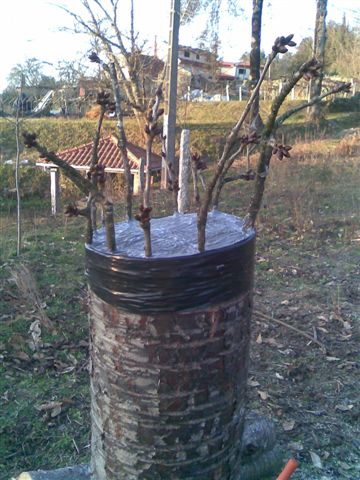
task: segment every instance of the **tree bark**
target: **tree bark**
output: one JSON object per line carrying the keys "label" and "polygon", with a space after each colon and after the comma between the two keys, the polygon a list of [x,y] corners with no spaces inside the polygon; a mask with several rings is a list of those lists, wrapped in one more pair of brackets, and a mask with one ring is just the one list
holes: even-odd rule
{"label": "tree bark", "polygon": [[159,315],[133,314],[108,304],[91,292],[91,343],[92,467],[95,480],[134,480],[160,478],[203,479],[236,479],[235,473],[240,469],[241,440],[245,410],[250,325],[251,297],[250,292],[228,302],[212,307]]}
{"label": "tree bark", "polygon": [[[310,91],[310,99],[321,95],[322,83],[324,75],[324,65],[326,41],[326,26],[327,4],[327,0],[317,0],[316,20],[315,25],[313,50],[314,56],[322,65],[320,72],[318,77],[311,80]],[[310,110],[310,119],[314,121],[319,121],[321,117],[321,107],[319,103],[315,103]]]}
{"label": "tree bark", "polygon": [[[262,12],[263,4],[263,0],[253,0],[252,27],[251,47],[250,56],[250,85],[251,91],[255,88],[260,78],[260,63],[261,41]],[[256,96],[252,105],[250,116],[250,123],[254,120],[259,113],[259,92]]]}

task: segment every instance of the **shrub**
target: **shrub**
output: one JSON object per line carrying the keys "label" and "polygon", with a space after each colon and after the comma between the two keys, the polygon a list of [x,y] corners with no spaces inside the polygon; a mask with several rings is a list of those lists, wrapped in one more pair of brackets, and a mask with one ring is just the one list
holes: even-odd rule
{"label": "shrub", "polygon": [[[44,198],[49,196],[49,177],[47,173],[34,167],[24,166],[20,168],[20,190],[22,198],[37,197]],[[11,196],[15,189],[15,169],[14,165],[0,165],[0,196],[4,198]]]}

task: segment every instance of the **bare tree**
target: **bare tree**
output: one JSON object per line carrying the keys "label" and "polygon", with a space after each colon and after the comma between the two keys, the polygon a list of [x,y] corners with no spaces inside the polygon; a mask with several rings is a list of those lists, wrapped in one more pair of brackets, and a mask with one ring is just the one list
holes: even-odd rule
{"label": "bare tree", "polygon": [[[327,0],[317,0],[316,17],[314,37],[313,52],[314,57],[321,63],[322,67],[317,78],[311,79],[310,90],[310,98],[318,97],[321,94],[322,84],[324,73],[325,50],[326,44],[326,26],[327,4]],[[321,115],[319,103],[315,103],[310,110],[310,118],[313,120],[318,121]]]}
{"label": "bare tree", "polygon": [[131,0],[130,17],[130,31],[128,35],[119,28],[119,0],[102,1],[98,0],[80,0],[83,10],[80,14],[61,6],[74,20],[76,31],[86,32],[93,38],[97,39],[102,50],[106,55],[108,64],[113,66],[113,71],[118,83],[121,87],[119,94],[132,109],[141,127],[144,123],[148,101],[153,92],[146,81],[146,75],[152,68],[152,60],[142,54],[143,45],[139,44],[138,35],[135,31],[135,23],[134,2]]}

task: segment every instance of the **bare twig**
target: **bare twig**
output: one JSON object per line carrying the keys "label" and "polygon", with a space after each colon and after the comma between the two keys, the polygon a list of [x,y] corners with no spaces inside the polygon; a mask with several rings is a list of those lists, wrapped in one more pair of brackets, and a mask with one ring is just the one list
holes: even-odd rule
{"label": "bare twig", "polygon": [[292,330],[311,341],[318,345],[325,354],[326,352],[326,348],[324,344],[319,341],[309,334],[283,321],[270,316],[263,313],[261,311],[255,310],[253,315],[259,316],[262,320],[271,322],[279,324],[287,328]]}
{"label": "bare twig", "polygon": [[151,236],[151,226],[150,219],[151,219],[150,215],[152,208],[150,207],[145,207],[142,205],[140,205],[139,214],[135,216],[135,219],[139,221],[140,225],[144,232],[144,238],[145,242],[144,245],[145,257],[152,257]]}
{"label": "bare twig", "polygon": [[15,172],[15,180],[17,203],[17,256],[19,256],[21,252],[22,224],[21,226],[21,205],[20,182],[20,125],[20,106],[23,87],[24,77],[22,74],[21,85],[20,90],[17,99],[16,114],[15,123],[16,151]]}
{"label": "bare twig", "polygon": [[322,100],[331,95],[337,94],[337,93],[349,91],[350,87],[351,87],[351,83],[341,83],[329,91],[325,92],[318,96],[313,97],[310,101],[303,103],[293,108],[288,110],[276,119],[276,126],[282,125],[288,118],[304,109],[308,108],[316,103],[320,103]]}
{"label": "bare twig", "polygon": [[[98,180],[98,176],[96,170],[98,163],[98,147],[100,139],[102,125],[109,97],[109,94],[104,92],[99,92],[97,98],[97,102],[100,106],[100,113],[96,130],[93,142],[91,162],[90,165],[90,179],[93,184],[95,188],[97,188]],[[88,227],[88,232],[87,237],[92,239],[93,235],[93,231],[95,231],[97,227],[97,208],[92,193],[90,193],[88,199],[88,206],[90,210],[90,214],[87,219],[90,224]]]}
{"label": "bare twig", "polygon": [[126,193],[126,211],[128,220],[131,220],[132,216],[132,207],[133,191],[131,171],[127,154],[127,140],[124,127],[120,88],[115,63],[107,64],[100,59],[97,54],[93,52],[89,57],[90,61],[100,64],[104,70],[109,74],[111,80],[113,93],[115,101],[115,108],[117,119],[117,127],[119,135],[119,145],[120,153],[124,168],[127,195]]}

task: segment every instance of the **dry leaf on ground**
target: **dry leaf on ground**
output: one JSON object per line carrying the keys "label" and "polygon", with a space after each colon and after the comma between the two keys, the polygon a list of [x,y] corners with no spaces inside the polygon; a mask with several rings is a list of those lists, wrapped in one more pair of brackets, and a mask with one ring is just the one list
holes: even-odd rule
{"label": "dry leaf on ground", "polygon": [[320,459],[319,455],[312,451],[308,452],[310,453],[311,459],[314,466],[320,469],[322,469],[323,468],[321,458]]}
{"label": "dry leaf on ground", "polygon": [[293,430],[296,422],[294,421],[296,420],[287,420],[282,423],[283,429],[285,431],[289,431]]}

